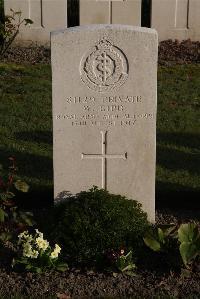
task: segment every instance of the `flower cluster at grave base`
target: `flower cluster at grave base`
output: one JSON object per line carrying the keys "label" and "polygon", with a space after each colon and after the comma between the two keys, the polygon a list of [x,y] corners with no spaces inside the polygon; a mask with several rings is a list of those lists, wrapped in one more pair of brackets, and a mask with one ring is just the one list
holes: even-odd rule
{"label": "flower cluster at grave base", "polygon": [[62,271],[66,270],[68,267],[68,265],[63,263],[58,262],[58,257],[61,251],[61,247],[56,243],[54,249],[52,249],[47,240],[45,240],[42,233],[36,229],[34,234],[30,234],[26,231],[22,232],[18,237],[18,242],[20,253],[19,259],[15,260],[13,264],[15,265],[20,264],[24,265],[26,270],[32,271],[40,273],[45,270],[54,268],[54,269]]}
{"label": "flower cluster at grave base", "polygon": [[22,246],[23,251],[23,255],[24,257],[33,258],[37,258],[39,254],[41,254],[40,255],[46,251],[48,251],[50,258],[55,259],[53,258],[57,258],[61,251],[61,249],[58,244],[55,244],[55,247],[53,251],[51,251],[51,249],[49,245],[49,242],[43,238],[43,233],[39,232],[36,228],[35,233],[36,231],[35,236],[30,235],[29,236],[28,231],[25,231],[18,236],[18,244]]}

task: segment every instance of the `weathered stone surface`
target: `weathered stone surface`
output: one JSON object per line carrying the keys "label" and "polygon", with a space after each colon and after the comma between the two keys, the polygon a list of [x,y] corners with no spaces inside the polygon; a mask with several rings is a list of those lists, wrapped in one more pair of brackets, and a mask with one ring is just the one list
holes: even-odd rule
{"label": "weathered stone surface", "polygon": [[80,0],[80,25],[97,24],[119,24],[134,25],[141,26],[141,0]]}
{"label": "weathered stone surface", "polygon": [[169,39],[174,39],[183,40],[190,39],[195,41],[200,39],[200,0],[152,0],[152,8],[151,27],[156,29],[158,32],[159,40],[161,41]]}
{"label": "weathered stone surface", "polygon": [[149,218],[154,221],[155,211],[155,168],[156,124],[157,48],[157,35],[154,30],[122,25],[96,25],[76,27],[52,33],[51,39],[52,55],[53,103],[54,165],[54,182],[55,198],[64,190],[74,193],[89,189],[94,185],[105,188],[114,193],[125,195],[142,203],[144,210],[148,212]]}

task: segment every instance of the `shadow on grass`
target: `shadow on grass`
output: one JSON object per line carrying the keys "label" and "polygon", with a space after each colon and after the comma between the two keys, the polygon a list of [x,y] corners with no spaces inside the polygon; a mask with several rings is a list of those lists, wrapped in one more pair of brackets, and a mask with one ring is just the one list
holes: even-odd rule
{"label": "shadow on grass", "polygon": [[196,153],[182,152],[184,151],[174,149],[166,148],[163,146],[159,146],[158,144],[157,149],[157,164],[160,165],[166,169],[173,170],[171,171],[180,170],[184,170],[188,172],[192,175],[200,175],[200,166],[199,168],[200,162],[200,154]]}
{"label": "shadow on grass", "polygon": [[6,162],[10,156],[15,157],[16,159],[16,163],[19,170],[18,171],[17,175],[21,176],[25,176],[31,179],[34,178],[44,180],[53,180],[53,162],[51,158],[43,156],[32,154],[25,152],[15,151],[17,150],[8,151],[0,149],[0,160],[3,161],[3,165],[5,160]]}
{"label": "shadow on grass", "polygon": [[[16,158],[16,162],[18,169],[17,175],[20,177],[24,177],[24,176],[28,178],[28,184],[30,185],[30,189],[28,193],[15,192],[16,194],[16,199],[17,203],[20,207],[29,208],[37,208],[52,205],[53,201],[53,187],[45,185],[45,181],[50,180],[48,181],[53,181],[53,163],[52,159],[44,156],[41,156],[25,152],[21,152],[16,150],[8,151],[0,149],[0,161],[4,168],[6,173],[9,166],[9,162],[8,158],[12,156]],[[37,184],[31,182],[35,178],[41,183]]]}
{"label": "shadow on grass", "polygon": [[[200,176],[200,156],[199,152],[200,148],[200,137],[198,134],[180,133],[162,133],[158,132],[157,137],[157,164],[164,168],[173,171],[175,176],[175,171],[184,171],[185,173],[189,173],[189,178],[188,185],[184,185],[175,183],[161,181],[158,175],[158,179],[156,183],[156,208],[189,209],[195,209],[200,207],[200,179],[198,186],[194,187],[190,187],[192,180],[192,176]],[[184,151],[184,152],[180,149],[174,149],[174,146],[181,147],[181,146],[189,149],[189,151]],[[163,145],[159,145],[160,142]]]}
{"label": "shadow on grass", "polygon": [[21,208],[33,210],[36,209],[36,210],[42,208],[48,208],[53,207],[54,203],[53,191],[53,187],[46,186],[43,188],[35,186],[33,186],[27,194],[18,192],[16,195],[16,202],[17,206],[21,207]]}
{"label": "shadow on grass", "polygon": [[191,188],[178,184],[167,183],[159,181],[157,181],[156,184],[156,208],[160,208],[179,209],[199,209],[200,207],[200,188],[196,189]]}
{"label": "shadow on grass", "polygon": [[182,146],[187,147],[191,149],[199,149],[200,151],[200,134],[188,133],[179,133],[161,132],[157,131],[157,143],[162,142],[162,143],[166,143],[172,145]]}
{"label": "shadow on grass", "polygon": [[29,132],[25,131],[23,132],[19,132],[15,133],[16,139],[19,139],[23,141],[35,142],[40,143],[40,142],[48,144],[53,144],[53,135],[51,131],[33,131]]}

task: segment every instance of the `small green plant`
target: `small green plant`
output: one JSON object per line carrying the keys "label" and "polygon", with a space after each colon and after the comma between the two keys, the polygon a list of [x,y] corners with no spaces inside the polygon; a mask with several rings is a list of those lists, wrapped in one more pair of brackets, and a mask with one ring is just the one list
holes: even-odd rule
{"label": "small green plant", "polygon": [[[15,180],[15,177],[17,170],[15,157],[9,157],[9,162],[10,160],[11,164],[8,169],[8,173],[4,178],[2,174],[0,177],[0,206],[1,204],[0,213],[0,222],[4,221],[6,215],[5,211],[4,211],[6,207],[11,207],[15,206],[14,198],[15,196],[14,192],[16,190],[20,191],[24,193],[28,192],[29,188],[28,184],[26,182],[19,180]],[[2,165],[0,165],[0,170],[2,171],[3,169]]]}
{"label": "small green plant", "polygon": [[128,275],[133,275],[134,271],[136,268],[136,266],[134,262],[133,261],[132,251],[129,251],[125,256],[124,251],[123,249],[118,257],[116,261],[116,267],[119,272],[124,273]]}
{"label": "small green plant", "polygon": [[60,271],[64,271],[68,269],[68,264],[60,262],[58,257],[60,253],[61,249],[59,245],[55,243],[55,247],[56,248],[52,249],[48,241],[43,238],[43,234],[36,229],[34,235],[28,233],[28,231],[25,231],[18,236],[19,253],[19,257],[13,261],[13,266],[21,265],[28,271],[39,273],[41,273],[52,269]]}
{"label": "small green plant", "polygon": [[123,273],[129,275],[134,275],[134,272],[136,268],[136,266],[133,260],[133,258],[132,251],[129,251],[126,255],[124,249],[117,250],[119,251],[110,250],[105,253],[105,258],[107,267],[104,268],[108,270],[113,272],[113,276],[117,276],[117,273]]}
{"label": "small green plant", "polygon": [[11,45],[15,39],[18,34],[19,34],[19,30],[22,24],[26,25],[31,24],[34,22],[30,19],[25,18],[23,20],[22,18],[22,12],[20,11],[15,11],[11,9],[10,8],[11,14],[4,17],[4,21],[2,22],[1,20],[0,25],[0,57],[4,55]]}
{"label": "small green plant", "polygon": [[178,239],[180,243],[180,247],[179,248],[182,259],[184,264],[187,269],[191,269],[192,265],[195,261],[196,259],[200,257],[200,233],[197,225],[193,223],[187,223],[185,224],[181,224],[181,225],[178,230]]}
{"label": "small green plant", "polygon": [[[29,188],[28,184],[23,181],[14,179],[17,171],[16,162],[14,157],[10,157],[9,160],[11,164],[8,170],[8,174],[4,176],[1,173],[0,178],[0,220],[1,224],[0,233],[0,241],[6,241],[10,239],[15,231],[17,232],[24,230],[28,226],[32,226],[33,222],[33,217],[32,213],[28,212],[21,211],[17,208],[15,200],[15,191],[19,191],[24,193],[28,192]],[[1,172],[3,169],[1,165]]]}
{"label": "small green plant", "polygon": [[123,196],[111,194],[105,190],[94,187],[92,189],[80,193],[75,197],[69,198],[62,203],[58,204],[54,211],[54,219],[50,221],[54,226],[50,230],[52,239],[63,245],[63,250],[69,255],[71,261],[89,265],[102,265],[102,260],[105,252],[112,249],[116,251],[120,248],[124,248],[128,251],[133,249],[136,254],[143,245],[143,237],[145,232],[149,226],[146,213],[142,211],[141,204],[134,200],[130,200]]}
{"label": "small green plant", "polygon": [[[176,225],[170,224],[172,225],[159,225],[159,227],[154,226],[146,233],[144,239],[143,239],[147,249],[144,248],[144,252],[146,252],[145,257],[147,256],[150,261],[146,260],[147,264],[154,267],[160,267],[160,264],[162,264],[165,271],[169,271],[173,270],[178,271],[181,266],[181,259],[179,253],[177,238],[177,229]],[[147,250],[149,247],[153,252]]]}
{"label": "small green plant", "polygon": [[177,235],[177,229],[175,225],[163,225],[159,227],[152,228],[147,232],[143,240],[146,245],[147,246],[155,252],[164,251],[168,250],[170,243],[171,238],[175,238]]}

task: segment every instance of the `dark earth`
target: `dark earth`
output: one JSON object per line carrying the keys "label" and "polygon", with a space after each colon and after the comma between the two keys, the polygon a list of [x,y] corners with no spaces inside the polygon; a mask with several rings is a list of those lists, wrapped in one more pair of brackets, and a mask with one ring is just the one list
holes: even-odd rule
{"label": "dark earth", "polygon": [[[60,299],[81,298],[100,298],[104,299],[109,298],[135,298],[180,298],[184,299],[188,298],[193,299],[200,298],[200,277],[198,272],[191,274],[189,277],[181,275],[180,271],[173,271],[167,266],[165,261],[161,259],[157,262],[154,260],[139,266],[134,277],[123,274],[119,274],[115,278],[112,273],[102,273],[89,269],[71,269],[65,273],[55,272],[48,272],[43,274],[27,273],[19,273],[11,271],[9,265],[11,261],[12,251],[12,247],[8,242],[7,247],[0,255],[0,263],[1,267],[0,278],[0,298],[10,298],[17,295],[21,298],[56,298]],[[159,210],[156,214],[156,223],[183,223],[187,221],[198,221],[200,218],[200,210],[194,211],[179,210],[177,213],[172,210]]]}
{"label": "dark earth", "polygon": [[[200,276],[197,272],[192,274],[188,277],[181,275],[180,271],[171,270],[161,261],[154,264],[154,261],[149,261],[149,268],[142,264],[136,271],[136,275],[131,277],[123,274],[118,274],[116,278],[110,273],[99,273],[90,269],[81,270],[77,269],[71,269],[65,273],[53,272],[49,272],[44,274],[22,273],[12,272],[9,266],[12,255],[12,246],[8,242],[5,248],[1,249],[0,258],[0,298],[12,298],[12,296],[20,296],[16,298],[56,298],[60,299],[79,298],[180,298],[200,298]],[[188,40],[180,42],[168,40],[160,43],[159,48],[159,64],[167,66],[175,64],[196,63],[200,63],[200,42],[192,42]],[[28,48],[16,46],[10,49],[3,59],[4,62],[27,63],[35,64],[38,63],[50,64],[50,49],[42,46],[31,45]],[[157,210],[156,219],[156,224],[173,223],[178,224],[190,221],[199,222],[200,216],[200,211],[199,206],[193,210],[187,206],[184,210],[169,208],[171,209],[161,208]]]}
{"label": "dark earth", "polygon": [[[159,47],[159,64],[169,66],[175,64],[196,63],[200,62],[200,41],[193,42],[190,40],[185,40],[181,42],[177,41],[168,40],[166,41],[160,42]],[[43,46],[37,46],[33,44],[28,47],[22,47],[16,46],[10,49],[5,55],[4,60],[5,62],[28,63],[34,64],[39,63],[50,64],[50,49]]]}
{"label": "dark earth", "polygon": [[23,294],[24,298],[47,298],[53,295],[57,298],[67,299],[68,298],[184,298],[200,298],[200,284],[198,279],[194,277],[187,278],[183,278],[173,273],[161,277],[152,272],[140,272],[137,276],[131,277],[120,274],[116,277],[100,273],[89,271],[86,273],[81,273],[77,270],[72,271],[65,273],[48,273],[40,275],[29,273],[24,273],[18,274],[13,272],[9,274],[2,270],[0,277],[0,291],[2,295],[5,294],[5,298],[10,298],[11,295]]}

